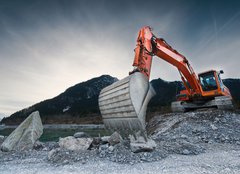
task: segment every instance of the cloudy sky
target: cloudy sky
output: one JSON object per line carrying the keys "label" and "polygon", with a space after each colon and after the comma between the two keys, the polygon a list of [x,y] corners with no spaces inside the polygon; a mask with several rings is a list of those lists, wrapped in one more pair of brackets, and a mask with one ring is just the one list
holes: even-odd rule
{"label": "cloudy sky", "polygon": [[[133,60],[135,43],[138,31],[143,25],[149,25],[153,27],[156,36],[164,38],[170,45],[188,58],[197,73],[210,69],[222,69],[226,72],[222,78],[240,78],[240,0],[174,0],[138,1],[88,0],[52,0],[48,1],[40,0],[0,0],[0,112],[8,115],[43,100],[54,97],[69,87],[75,84],[103,74],[109,74],[120,79],[128,75]],[[173,67],[155,56],[153,63],[151,79],[160,78],[167,80],[179,80],[178,71]]]}

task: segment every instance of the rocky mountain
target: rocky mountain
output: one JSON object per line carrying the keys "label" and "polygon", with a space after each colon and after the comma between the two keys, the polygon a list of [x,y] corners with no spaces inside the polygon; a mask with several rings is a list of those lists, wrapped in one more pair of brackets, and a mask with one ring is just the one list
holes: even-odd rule
{"label": "rocky mountain", "polygon": [[[89,80],[75,85],[69,88],[64,92],[57,96],[51,99],[46,100],[36,104],[30,107],[17,112],[13,114],[9,117],[2,120],[1,123],[8,124],[17,124],[21,122],[32,112],[36,110],[40,112],[43,123],[96,123],[100,123],[101,121],[100,113],[98,107],[98,96],[101,90],[102,89],[118,80],[117,78],[112,77],[108,75],[102,75],[102,76],[95,78]],[[169,109],[170,103],[175,100],[176,94],[184,87],[180,81],[169,82],[161,79],[156,79],[151,81],[151,85],[152,84],[156,92],[156,96],[152,98],[149,104],[148,112],[153,112],[166,109]],[[240,79],[227,79],[223,81],[230,90],[236,103],[240,105]]]}
{"label": "rocky mountain", "polygon": [[13,114],[9,117],[2,120],[1,123],[8,124],[16,124],[21,123],[32,111],[39,110],[43,123],[87,123],[90,121],[92,124],[94,121],[98,122],[102,120],[99,115],[98,102],[98,96],[101,90],[102,89],[118,80],[117,78],[112,77],[108,75],[102,75],[102,76],[95,78],[89,80],[75,85],[69,88],[64,92],[57,96],[51,99],[46,100],[36,104],[30,107],[17,112]]}
{"label": "rocky mountain", "polygon": [[171,82],[165,81],[159,78],[160,79],[155,79],[151,81],[151,84],[155,90],[156,94],[152,99],[149,104],[150,109],[155,108],[155,110],[160,106],[170,106],[171,102],[175,100],[176,98],[176,94],[178,94],[180,90],[182,90],[184,87],[181,81],[175,81]]}
{"label": "rocky mountain", "polygon": [[229,89],[235,102],[240,106],[240,79],[234,79],[228,78],[230,79],[224,79],[223,82]]}

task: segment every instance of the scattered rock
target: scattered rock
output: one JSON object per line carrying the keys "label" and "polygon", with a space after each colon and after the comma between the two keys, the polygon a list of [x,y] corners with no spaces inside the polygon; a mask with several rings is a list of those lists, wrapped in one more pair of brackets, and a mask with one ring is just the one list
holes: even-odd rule
{"label": "scattered rock", "polygon": [[36,111],[31,114],[14,130],[6,139],[1,146],[1,150],[3,151],[20,150],[32,149],[35,142],[39,139],[43,132],[43,127],[40,116],[38,111]]}
{"label": "scattered rock", "polygon": [[60,151],[60,148],[55,148],[57,149],[51,149],[53,150],[49,151],[48,156],[48,160],[51,160],[52,158],[56,153],[56,152]]}
{"label": "scattered rock", "polygon": [[36,150],[40,150],[44,148],[44,143],[40,142],[41,141],[36,141],[33,146],[33,149]]}
{"label": "scattered rock", "polygon": [[114,146],[109,146],[108,150],[112,152],[113,150],[114,152]]}
{"label": "scattered rock", "polygon": [[99,151],[103,151],[108,149],[109,145],[108,144],[104,144],[99,146]]}
{"label": "scattered rock", "polygon": [[83,150],[87,150],[90,146],[93,140],[92,138],[75,138],[72,136],[67,136],[69,137],[61,138],[59,140],[59,146],[62,148],[75,151]]}
{"label": "scattered rock", "polygon": [[115,145],[119,143],[123,140],[121,136],[118,132],[114,132],[110,137],[108,140],[109,144],[111,145]]}
{"label": "scattered rock", "polygon": [[189,137],[184,134],[183,135],[182,133],[181,138],[186,139]]}
{"label": "scattered rock", "polygon": [[217,117],[216,117],[214,121],[214,123],[218,123],[220,119]]}
{"label": "scattered rock", "polygon": [[218,128],[213,124],[209,125],[211,126],[212,130],[217,130]]}
{"label": "scattered rock", "polygon": [[182,153],[182,154],[187,155],[191,154],[190,153],[190,151],[186,149],[184,149]]}
{"label": "scattered rock", "polygon": [[93,138],[93,140],[91,146],[94,148],[98,148],[101,142],[101,138],[97,137]]}
{"label": "scattered rock", "polygon": [[97,158],[96,150],[86,150],[74,151],[66,149],[60,148],[59,148],[51,150],[48,154],[48,158],[47,159],[51,162],[57,165],[63,165],[70,164],[74,162],[79,162],[82,164],[83,164],[87,163],[90,159],[93,160]]}
{"label": "scattered rock", "polygon": [[140,152],[144,152],[148,151],[148,152],[153,150],[155,149],[157,145],[154,140],[148,138],[145,140],[146,139],[142,136],[138,135],[135,137],[132,135],[129,136],[130,140],[130,145],[131,151],[135,153]]}
{"label": "scattered rock", "polygon": [[60,147],[58,142],[45,142],[44,146],[45,145],[44,149],[47,148],[45,149],[50,150],[55,149]]}
{"label": "scattered rock", "polygon": [[[79,165],[89,163],[89,160],[98,160],[101,158],[123,164],[130,164],[132,165],[137,163],[157,161],[168,156],[170,154],[193,155],[197,155],[205,152],[205,149],[215,148],[219,144],[221,148],[230,147],[227,143],[231,143],[234,148],[238,148],[240,144],[240,119],[239,114],[234,115],[230,112],[216,111],[211,112],[207,111],[197,111],[193,113],[174,113],[164,114],[154,118],[150,122],[148,126],[150,126],[153,140],[146,139],[142,136],[138,135],[129,139],[122,139],[118,133],[115,133],[111,136],[93,138],[90,142],[85,142],[86,138],[75,138],[73,136],[60,139],[59,143],[47,142],[43,144],[43,149],[41,146],[41,142],[36,142],[33,148],[38,150],[27,151],[28,154],[35,153],[43,153],[48,160],[55,165],[68,165],[76,161]],[[15,158],[17,152],[13,152],[15,154],[6,160],[10,161]],[[226,123],[222,123],[222,118],[226,118]],[[79,150],[83,145],[87,145],[83,150]],[[8,153],[0,152],[0,156]],[[19,160],[25,157],[19,156]],[[166,125],[167,129],[162,130]],[[81,139],[81,144],[77,141]]]}
{"label": "scattered rock", "polygon": [[101,141],[104,145],[104,143],[108,143],[109,141],[110,136],[105,136],[101,137]]}

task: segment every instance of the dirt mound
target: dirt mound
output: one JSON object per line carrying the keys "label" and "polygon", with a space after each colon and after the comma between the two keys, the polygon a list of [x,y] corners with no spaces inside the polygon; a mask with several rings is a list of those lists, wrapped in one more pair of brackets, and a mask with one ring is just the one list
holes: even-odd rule
{"label": "dirt mound", "polygon": [[210,110],[190,112],[186,113],[172,113],[156,116],[152,119],[150,121],[147,127],[149,133],[154,139],[158,143],[158,147],[165,150],[169,154],[182,154],[187,155],[198,154],[204,152],[208,149],[210,145],[215,146],[222,144],[240,145],[240,114],[236,112],[224,111],[210,109]]}
{"label": "dirt mound", "polygon": [[156,116],[149,122],[148,127],[149,134],[157,140],[162,141],[176,141],[183,140],[188,142],[197,144],[200,143],[227,143],[236,144],[240,145],[240,114],[235,112],[215,110],[207,110],[205,111],[200,111],[184,113],[173,113]]}

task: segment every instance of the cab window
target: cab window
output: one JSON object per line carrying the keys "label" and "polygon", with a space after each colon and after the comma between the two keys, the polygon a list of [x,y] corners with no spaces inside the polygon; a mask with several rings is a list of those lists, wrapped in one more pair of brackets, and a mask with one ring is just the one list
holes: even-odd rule
{"label": "cab window", "polygon": [[202,74],[201,75],[200,73],[199,78],[203,91],[207,91],[216,90],[218,88],[214,74],[214,72],[210,72]]}

